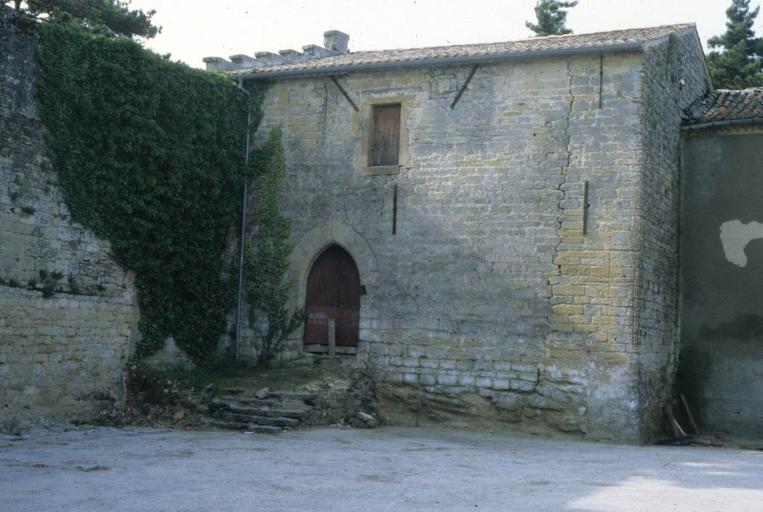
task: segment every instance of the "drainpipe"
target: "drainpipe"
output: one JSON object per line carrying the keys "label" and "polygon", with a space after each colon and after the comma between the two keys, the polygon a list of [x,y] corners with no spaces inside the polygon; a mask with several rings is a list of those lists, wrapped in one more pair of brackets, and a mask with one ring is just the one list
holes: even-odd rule
{"label": "drainpipe", "polygon": [[[243,307],[243,289],[244,269],[246,245],[246,221],[248,201],[248,184],[245,178],[242,189],[240,228],[240,240],[239,263],[238,276],[237,299],[235,326],[235,335],[234,358],[237,362],[240,358],[241,334],[242,313]],[[249,163],[251,127],[251,122],[252,118],[251,111],[247,111],[247,116],[246,135],[244,161],[247,168]],[[243,79],[237,83],[240,90],[248,96],[251,94],[243,87]]]}

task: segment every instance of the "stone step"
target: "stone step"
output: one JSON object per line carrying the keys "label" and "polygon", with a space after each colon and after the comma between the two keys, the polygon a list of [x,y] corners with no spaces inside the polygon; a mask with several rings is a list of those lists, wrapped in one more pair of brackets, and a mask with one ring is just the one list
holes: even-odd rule
{"label": "stone step", "polygon": [[302,402],[312,404],[317,400],[318,396],[317,394],[309,392],[289,391],[282,391],[276,390],[269,393],[269,398],[274,398],[298,402]]}
{"label": "stone step", "polygon": [[221,394],[232,395],[239,395],[243,394],[248,390],[244,388],[239,388],[229,387],[227,388],[221,388],[220,391]]}
{"label": "stone step", "polygon": [[212,420],[208,422],[209,426],[216,428],[228,430],[244,430],[248,428],[248,423],[244,422],[233,421],[217,420]]}
{"label": "stone step", "polygon": [[229,410],[236,413],[247,414],[252,416],[269,417],[283,417],[301,419],[309,415],[312,410],[305,407],[299,408],[269,407],[233,407]]}
{"label": "stone step", "polygon": [[303,404],[302,406],[292,405],[286,407],[282,406],[276,406],[244,405],[237,402],[214,399],[211,403],[211,409],[216,410],[229,411],[233,413],[243,414],[256,416],[275,417],[284,417],[301,419],[307,416],[312,410],[312,408]]}
{"label": "stone step", "polygon": [[298,419],[302,419],[308,416],[312,410],[312,408],[305,407],[295,408],[273,407],[259,407],[251,411],[252,414],[257,416],[272,417],[282,417]]}
{"label": "stone step", "polygon": [[210,409],[234,410],[243,409],[255,409],[259,407],[271,407],[276,405],[276,402],[267,401],[263,402],[253,398],[252,401],[216,397],[209,402]]}
{"label": "stone step", "polygon": [[268,426],[273,426],[294,428],[300,424],[299,419],[280,416],[262,416],[229,412],[220,412],[217,417],[222,420],[237,423],[250,423]]}
{"label": "stone step", "polygon": [[253,405],[271,406],[276,404],[278,400],[264,399],[260,399],[253,397],[243,395],[239,396],[223,395],[215,397],[214,401],[238,404]]}
{"label": "stone step", "polygon": [[298,426],[300,422],[297,418],[283,417],[250,416],[250,418],[252,423],[264,426],[272,426],[293,428]]}

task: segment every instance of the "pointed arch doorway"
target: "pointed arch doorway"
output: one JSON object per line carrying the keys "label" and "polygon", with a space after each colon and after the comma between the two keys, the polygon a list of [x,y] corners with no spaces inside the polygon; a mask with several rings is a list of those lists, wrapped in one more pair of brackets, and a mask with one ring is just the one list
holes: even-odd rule
{"label": "pointed arch doorway", "polygon": [[305,306],[308,316],[306,322],[303,341],[305,350],[313,352],[328,352],[333,322],[333,334],[337,353],[355,353],[358,344],[361,286],[358,268],[350,254],[340,246],[334,244],[325,249],[314,261],[307,280]]}

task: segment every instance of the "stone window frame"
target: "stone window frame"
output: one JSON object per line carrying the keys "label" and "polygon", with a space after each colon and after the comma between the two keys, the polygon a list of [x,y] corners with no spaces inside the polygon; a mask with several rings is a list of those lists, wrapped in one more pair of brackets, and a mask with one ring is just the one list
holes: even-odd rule
{"label": "stone window frame", "polygon": [[[410,156],[408,126],[408,121],[412,104],[414,100],[413,96],[405,95],[397,95],[393,96],[380,96],[367,99],[360,108],[361,124],[364,128],[362,146],[359,165],[368,176],[398,174],[402,168],[410,166]],[[371,166],[371,148],[373,133],[373,112],[374,106],[400,104],[400,111],[399,152],[397,165],[381,166]]]}

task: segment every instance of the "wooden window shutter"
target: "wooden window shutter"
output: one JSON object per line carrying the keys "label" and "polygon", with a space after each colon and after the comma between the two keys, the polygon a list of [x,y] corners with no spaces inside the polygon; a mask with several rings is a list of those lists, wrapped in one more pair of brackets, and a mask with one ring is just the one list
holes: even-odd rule
{"label": "wooden window shutter", "polygon": [[389,105],[377,105],[373,107],[373,131],[371,139],[371,166],[386,166],[397,165],[399,161],[400,125],[400,116],[401,108],[400,104],[391,104]]}

